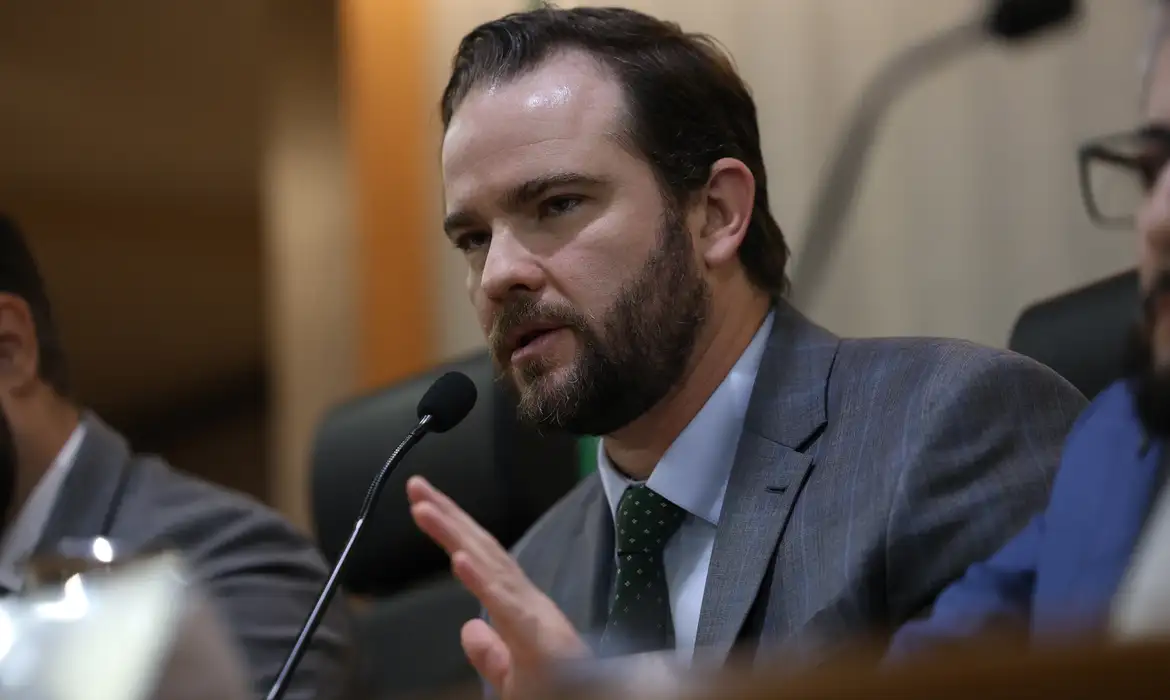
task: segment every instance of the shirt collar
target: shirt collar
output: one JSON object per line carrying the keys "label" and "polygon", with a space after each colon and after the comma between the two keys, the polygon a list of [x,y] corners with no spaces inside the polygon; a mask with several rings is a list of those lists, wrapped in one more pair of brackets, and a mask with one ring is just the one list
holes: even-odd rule
{"label": "shirt collar", "polygon": [[37,545],[47,523],[63,483],[75,461],[86,431],[84,423],[77,426],[36,486],[5,534],[0,545],[0,588],[16,593],[23,588],[24,563]]}
{"label": "shirt collar", "polygon": [[[767,316],[755,335],[736,363],[699,412],[671,445],[655,467],[647,483],[651,489],[689,513],[714,525],[718,524],[725,492],[751,394],[774,318],[773,311]],[[626,488],[636,483],[623,475],[613,466],[605,452],[603,438],[598,445],[598,470],[611,512],[615,512]]]}

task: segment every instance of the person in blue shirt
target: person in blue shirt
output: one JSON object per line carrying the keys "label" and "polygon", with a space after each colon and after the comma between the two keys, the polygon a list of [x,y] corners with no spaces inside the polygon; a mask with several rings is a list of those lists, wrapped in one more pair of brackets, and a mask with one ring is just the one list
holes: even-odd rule
{"label": "person in blue shirt", "polygon": [[[1091,216],[1098,224],[1132,226],[1139,239],[1139,266],[1143,303],[1133,334],[1124,378],[1105,390],[1079,418],[1066,443],[1061,466],[1046,509],[993,557],[972,567],[938,597],[929,617],[904,625],[891,642],[890,656],[896,660],[946,643],[990,633],[1002,623],[1026,625],[1030,641],[1073,639],[1102,632],[1109,622],[1111,610],[1170,464],[1166,443],[1170,435],[1170,167],[1170,13],[1170,0],[1157,0],[1155,30],[1145,71],[1144,125],[1130,132],[1094,140],[1081,148],[1085,202]],[[1119,175],[1131,184],[1134,207],[1116,208],[1118,189],[1098,190],[1094,183],[1117,184]]]}

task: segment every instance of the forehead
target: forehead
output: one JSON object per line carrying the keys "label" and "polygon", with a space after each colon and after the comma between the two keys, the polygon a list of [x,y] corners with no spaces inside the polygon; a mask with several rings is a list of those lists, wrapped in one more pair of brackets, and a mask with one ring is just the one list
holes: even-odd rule
{"label": "forehead", "polygon": [[1152,121],[1165,123],[1170,122],[1170,40],[1164,39],[1156,51],[1149,78],[1149,87],[1146,108],[1146,116]]}
{"label": "forehead", "polygon": [[591,172],[617,166],[622,159],[630,159],[618,140],[625,100],[619,84],[594,59],[581,52],[566,52],[551,58],[538,68],[508,82],[487,85],[473,90],[455,112],[444,138],[442,152],[443,176],[449,199],[467,196],[466,188],[518,182],[556,170]]}

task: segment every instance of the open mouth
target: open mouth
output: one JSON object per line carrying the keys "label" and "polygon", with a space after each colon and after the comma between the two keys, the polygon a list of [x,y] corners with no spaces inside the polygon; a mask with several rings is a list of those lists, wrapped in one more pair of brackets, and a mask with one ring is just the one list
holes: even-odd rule
{"label": "open mouth", "polygon": [[544,339],[562,329],[564,327],[556,326],[533,328],[520,333],[512,345],[512,354],[514,355],[532,347]]}
{"label": "open mouth", "polygon": [[556,329],[542,329],[525,333],[519,338],[516,344],[516,349],[521,349],[529,345],[534,342],[539,338],[551,332]]}

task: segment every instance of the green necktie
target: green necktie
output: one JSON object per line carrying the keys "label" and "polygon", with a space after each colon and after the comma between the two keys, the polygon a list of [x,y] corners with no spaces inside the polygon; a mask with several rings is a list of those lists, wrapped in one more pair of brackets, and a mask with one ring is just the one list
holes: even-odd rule
{"label": "green necktie", "polygon": [[665,545],[682,523],[686,512],[644,485],[628,487],[620,500],[615,521],[615,534],[617,554],[617,569],[609,616],[602,642],[602,654],[610,656],[673,648],[674,638],[670,602],[662,556]]}

